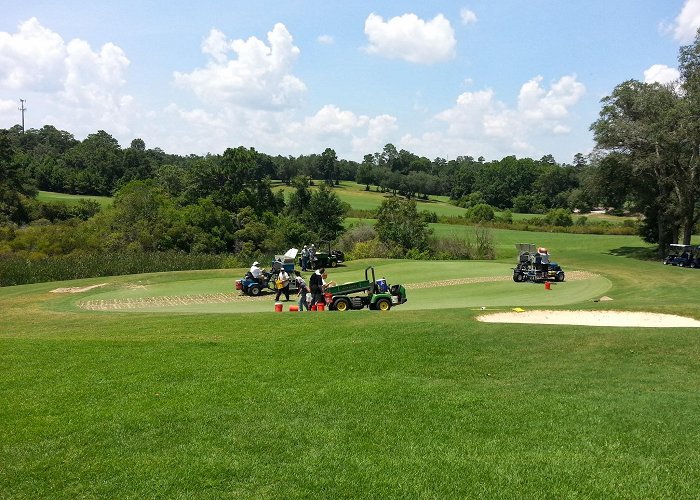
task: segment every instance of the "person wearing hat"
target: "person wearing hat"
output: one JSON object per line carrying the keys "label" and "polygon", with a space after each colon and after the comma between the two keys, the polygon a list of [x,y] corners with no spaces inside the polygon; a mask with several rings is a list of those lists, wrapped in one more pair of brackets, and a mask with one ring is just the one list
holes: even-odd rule
{"label": "person wearing hat", "polygon": [[318,303],[325,303],[324,294],[323,296],[324,291],[323,287],[324,283],[323,274],[325,274],[325,268],[320,268],[313,273],[310,278],[309,283],[310,287],[310,291],[312,295],[312,299],[309,307],[312,307]]}
{"label": "person wearing hat", "polygon": [[539,252],[541,256],[541,264],[543,276],[546,279],[548,276],[549,267],[550,261],[550,257],[547,248],[539,248]]}
{"label": "person wearing hat", "polygon": [[284,294],[286,301],[289,301],[290,277],[286,270],[282,267],[279,272],[276,283],[276,293],[275,302],[279,301],[281,294]]}
{"label": "person wearing hat", "polygon": [[309,251],[307,245],[304,245],[304,246],[301,252],[301,263],[302,271],[307,271],[309,266],[308,267],[309,261]]}
{"label": "person wearing hat", "polygon": [[258,266],[260,265],[258,261],[255,261],[252,265],[249,271],[252,276],[256,281],[260,282],[260,278],[262,274],[262,269]]}
{"label": "person wearing hat", "polygon": [[317,261],[316,254],[316,249],[314,244],[311,244],[309,250],[309,263],[312,270],[316,267],[316,259]]}

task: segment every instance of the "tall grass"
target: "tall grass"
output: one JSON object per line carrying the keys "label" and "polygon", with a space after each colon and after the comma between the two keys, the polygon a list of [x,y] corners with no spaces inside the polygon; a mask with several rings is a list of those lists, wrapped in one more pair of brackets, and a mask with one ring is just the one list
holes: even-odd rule
{"label": "tall grass", "polygon": [[239,267],[241,264],[234,255],[190,254],[178,252],[156,252],[152,253],[97,253],[82,255],[72,255],[52,257],[32,260],[13,255],[0,255],[0,286],[8,286],[53,281],[78,279],[82,278],[183,270],[214,269],[229,267]]}

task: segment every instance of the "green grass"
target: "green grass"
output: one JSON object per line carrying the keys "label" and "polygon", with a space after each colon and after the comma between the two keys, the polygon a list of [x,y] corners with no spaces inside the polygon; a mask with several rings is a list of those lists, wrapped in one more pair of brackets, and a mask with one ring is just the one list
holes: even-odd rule
{"label": "green grass", "polygon": [[102,208],[112,205],[112,197],[102,196],[80,195],[75,195],[43,191],[39,191],[37,198],[39,201],[48,202],[61,202],[71,206],[77,204],[79,200],[84,199],[93,200],[99,203]]}
{"label": "green grass", "polygon": [[[138,296],[227,292],[244,270],[190,271],[109,278],[110,286],[81,294],[49,294],[56,287],[104,283],[107,278],[2,288],[0,294],[0,492],[6,498],[230,498],[421,498],[696,498],[698,491],[700,432],[700,330],[687,328],[626,328],[488,324],[473,320],[483,302],[502,308],[542,304],[556,308],[647,310],[700,317],[700,272],[627,257],[646,248],[637,238],[493,231],[500,258],[496,262],[355,262],[331,272],[331,278],[355,277],[370,263],[389,279],[406,283],[509,274],[516,241],[546,245],[566,270],[584,270],[601,277],[558,284],[547,293],[542,286],[509,282],[479,283],[409,291],[409,302],[386,313],[369,312],[298,314],[271,312],[272,298],[255,314],[228,314],[232,309],[201,311],[178,308],[156,312],[88,312],[74,307],[84,297],[134,298]],[[601,292],[613,298],[612,302],[592,302]]]}
{"label": "green grass", "polygon": [[[342,181],[339,186],[335,186],[333,190],[341,200],[349,204],[354,210],[374,210],[378,208],[384,199],[391,195],[387,193],[382,193],[374,190],[374,186],[371,191],[365,191],[365,186],[349,181]],[[429,196],[429,200],[416,200],[419,210],[434,212],[439,216],[456,216],[463,215],[466,210],[450,204],[447,197],[441,196]],[[276,184],[274,189],[286,192],[291,192],[292,188],[281,184]],[[323,181],[315,181],[317,184]]]}

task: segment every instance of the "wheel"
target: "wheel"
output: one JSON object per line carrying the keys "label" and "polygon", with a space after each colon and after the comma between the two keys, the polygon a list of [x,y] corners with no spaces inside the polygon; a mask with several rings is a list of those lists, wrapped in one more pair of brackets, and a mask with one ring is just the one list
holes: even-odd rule
{"label": "wheel", "polygon": [[563,282],[565,278],[565,276],[564,272],[561,272],[556,274],[555,281],[559,282]]}
{"label": "wheel", "polygon": [[249,295],[257,297],[258,296],[261,294],[261,287],[258,285],[252,285],[254,286],[250,286],[248,290]]}
{"label": "wheel", "polygon": [[513,281],[519,283],[523,281],[524,279],[524,277],[522,273],[517,272],[513,274]]}
{"label": "wheel", "polygon": [[387,299],[383,298],[376,301],[375,305],[375,309],[382,311],[388,311],[391,307],[391,302]]}
{"label": "wheel", "polygon": [[331,268],[333,268],[337,267],[338,263],[336,260],[330,260],[329,264]]}
{"label": "wheel", "polygon": [[335,301],[334,306],[335,310],[342,312],[346,311],[351,308],[350,307],[350,303],[348,299],[344,298],[340,298]]}

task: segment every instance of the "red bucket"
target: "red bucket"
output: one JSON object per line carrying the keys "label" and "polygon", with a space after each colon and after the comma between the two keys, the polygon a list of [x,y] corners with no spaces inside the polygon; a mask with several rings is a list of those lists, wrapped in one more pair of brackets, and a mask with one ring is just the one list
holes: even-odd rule
{"label": "red bucket", "polygon": [[310,309],[312,311],[316,311],[317,309],[317,305],[315,304],[311,306]]}
{"label": "red bucket", "polygon": [[551,283],[548,281],[546,281],[544,286],[546,290],[551,290]]}
{"label": "red bucket", "polygon": [[317,310],[318,311],[324,311],[325,307],[326,306],[322,303],[320,302],[316,304]]}
{"label": "red bucket", "polygon": [[297,312],[299,311],[299,307],[296,305],[293,305],[289,306],[289,311],[292,312]]}
{"label": "red bucket", "polygon": [[282,312],[283,310],[283,304],[281,303],[275,303],[275,312]]}

